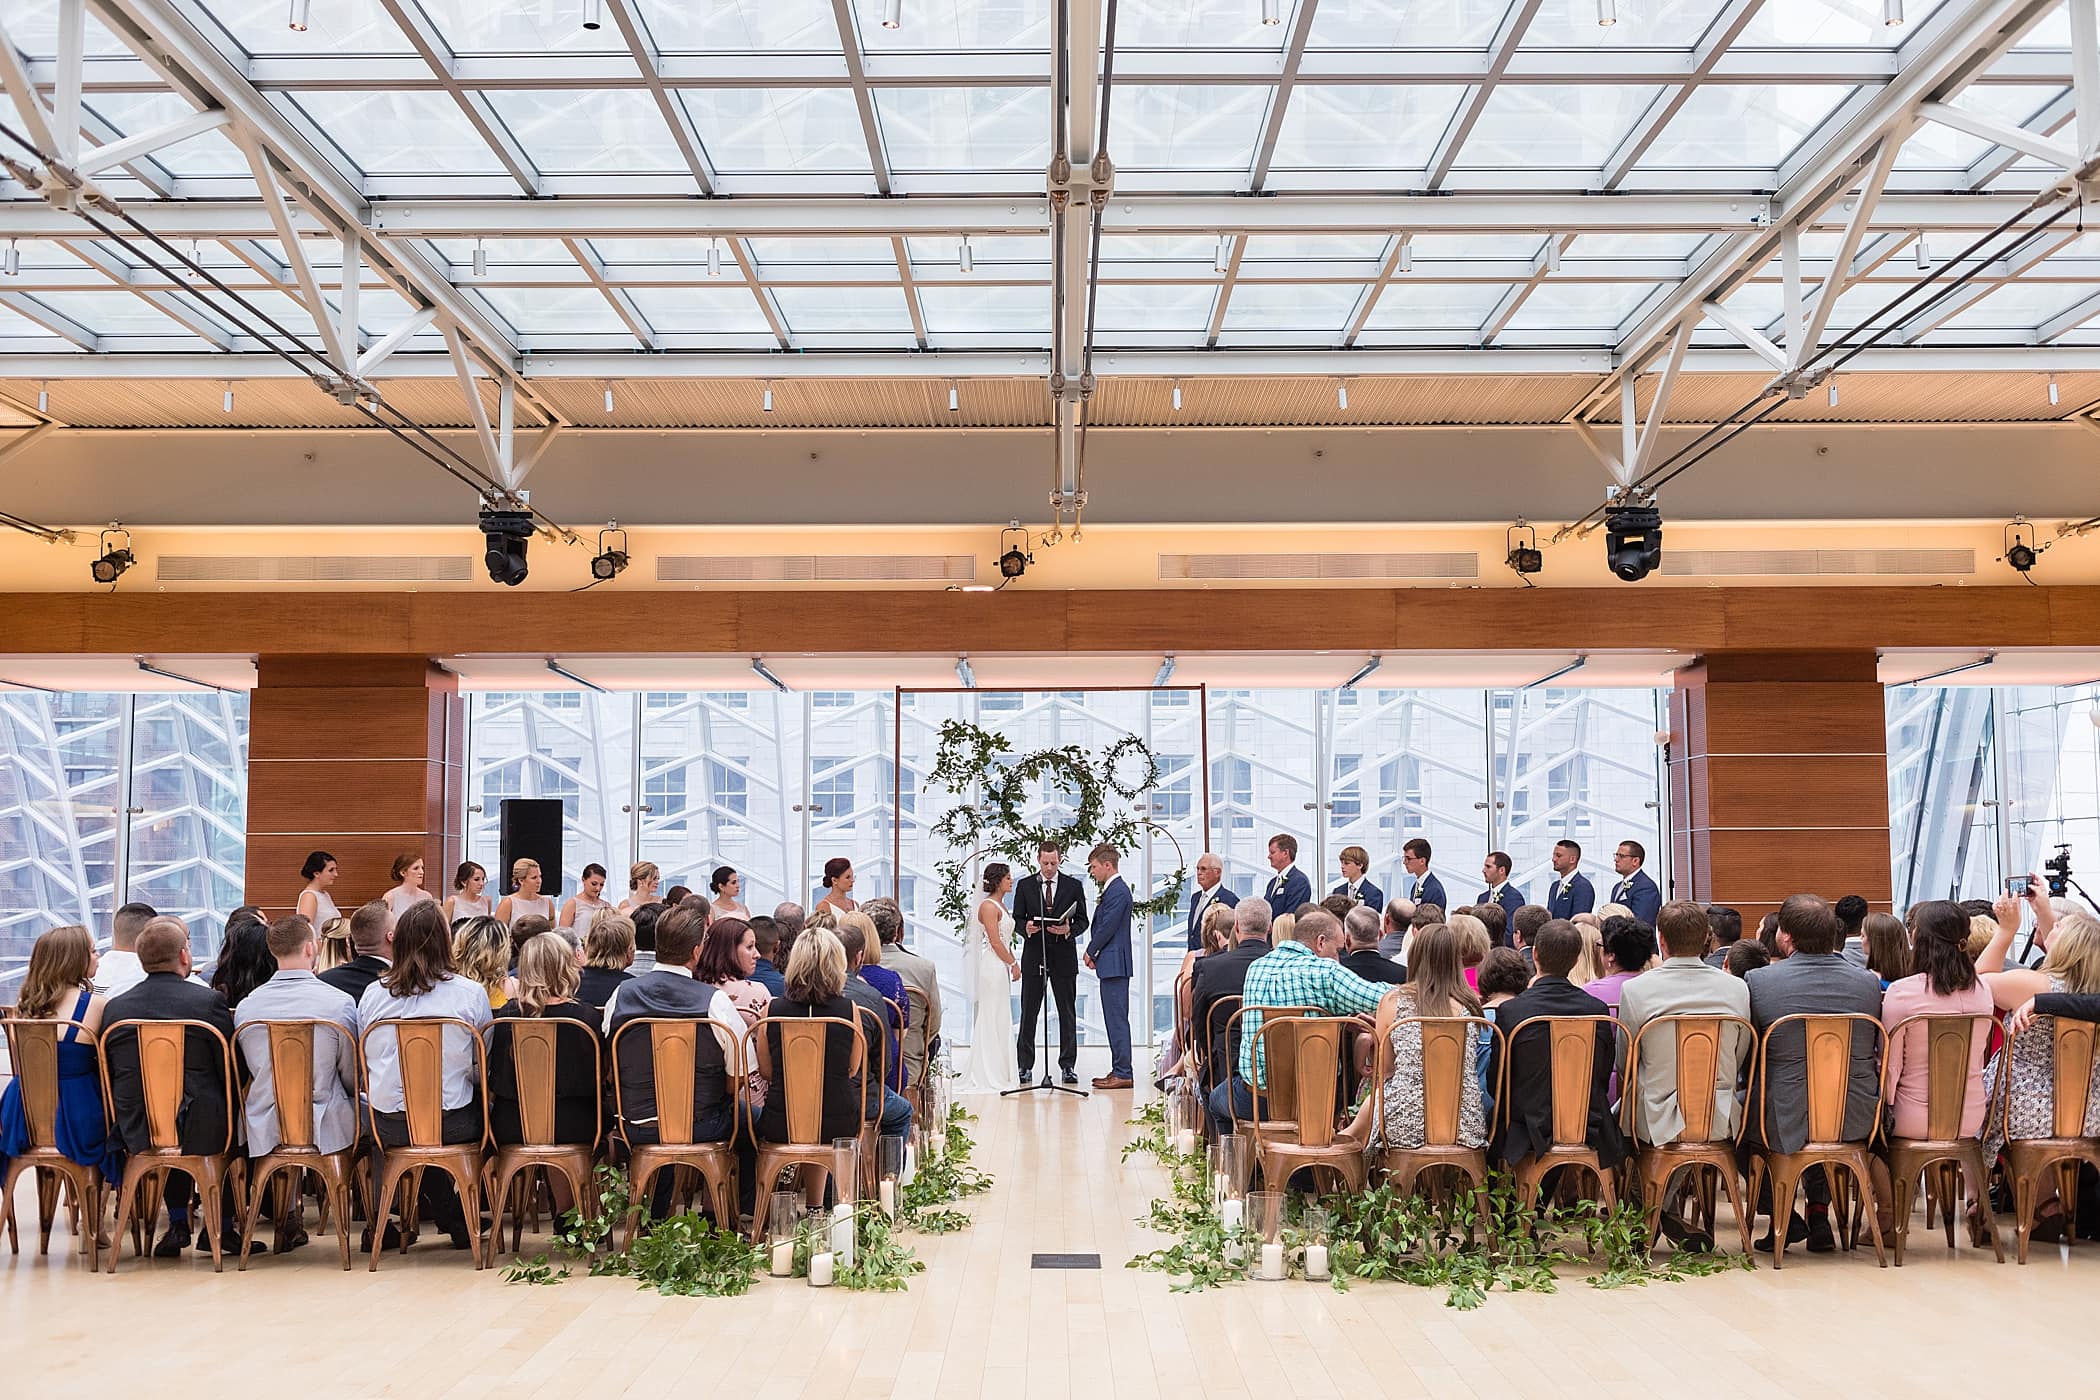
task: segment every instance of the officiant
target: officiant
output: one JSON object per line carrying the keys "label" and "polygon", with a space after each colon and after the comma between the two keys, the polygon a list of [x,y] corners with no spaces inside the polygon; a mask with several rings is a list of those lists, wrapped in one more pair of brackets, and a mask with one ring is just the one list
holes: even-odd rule
{"label": "officiant", "polygon": [[1078,879],[1060,872],[1062,849],[1055,842],[1040,843],[1036,855],[1038,876],[1020,882],[1013,891],[1013,916],[1023,935],[1021,1015],[1017,1033],[1016,1058],[1022,1084],[1030,1081],[1037,1047],[1037,1017],[1042,1011],[1046,979],[1055,999],[1060,1033],[1059,1065],[1063,1084],[1077,1085],[1078,1028],[1075,1002],[1080,952],[1077,940],[1088,928],[1084,887]]}

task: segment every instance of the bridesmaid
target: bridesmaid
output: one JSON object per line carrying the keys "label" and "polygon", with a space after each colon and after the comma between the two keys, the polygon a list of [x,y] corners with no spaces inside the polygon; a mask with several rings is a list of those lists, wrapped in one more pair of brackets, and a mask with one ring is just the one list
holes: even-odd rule
{"label": "bridesmaid", "polygon": [[496,908],[495,917],[507,926],[526,915],[538,915],[553,923],[557,912],[554,897],[540,894],[543,876],[539,863],[529,858],[522,857],[514,862],[512,873],[513,893],[503,898]]}
{"label": "bridesmaid", "polygon": [[413,853],[404,853],[395,859],[391,868],[391,876],[397,883],[383,896],[391,912],[397,920],[412,904],[436,899],[425,887],[425,864],[422,857]]}
{"label": "bridesmaid", "polygon": [[485,868],[479,863],[470,860],[464,862],[457,868],[452,885],[454,893],[444,901],[444,910],[448,927],[472,917],[487,917],[492,915],[491,901],[486,892],[488,877]]}
{"label": "bridesmaid", "polygon": [[307,918],[317,934],[325,934],[329,924],[342,918],[328,891],[339,877],[337,860],[329,853],[317,850],[309,853],[300,872],[306,883],[296,900],[296,912]]}
{"label": "bridesmaid", "polygon": [[747,920],[751,917],[750,910],[741,901],[741,877],[733,867],[724,866],[714,869],[710,881],[710,890],[715,918],[732,918]]}
{"label": "bridesmaid", "polygon": [[836,857],[826,861],[822,883],[826,893],[817,908],[831,910],[836,917],[857,910],[858,905],[850,896],[856,877],[849,859]]}
{"label": "bridesmaid", "polygon": [[601,897],[609,874],[602,865],[591,863],[583,868],[579,892],[563,907],[558,926],[575,930],[580,935],[587,933],[600,913],[612,909],[612,904]]}
{"label": "bridesmaid", "polygon": [[[107,1133],[105,1111],[98,1080],[95,1045],[79,1040],[83,1026],[89,1036],[99,1035],[107,999],[94,991],[93,980],[98,960],[92,937],[83,926],[66,926],[44,933],[32,947],[25,976],[13,1014],[24,1019],[69,1019],[82,1024],[63,1029],[57,1048],[56,1148],[72,1161],[98,1169],[111,1188],[120,1181],[122,1155]],[[10,1155],[19,1155],[30,1146],[28,1112],[21,1080],[11,1079],[0,1097],[0,1181],[6,1178]],[[101,1238],[99,1247],[109,1248],[109,1240]]]}
{"label": "bridesmaid", "polygon": [[659,887],[661,876],[660,868],[653,862],[641,861],[630,865],[630,894],[619,906],[619,912],[631,915],[634,910],[645,904],[659,902]]}

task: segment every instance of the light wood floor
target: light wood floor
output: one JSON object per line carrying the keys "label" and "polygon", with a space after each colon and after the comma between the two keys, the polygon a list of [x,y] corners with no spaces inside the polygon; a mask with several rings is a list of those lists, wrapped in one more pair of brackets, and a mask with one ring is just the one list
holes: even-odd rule
{"label": "light wood floor", "polygon": [[[1119,1161],[1131,1094],[976,1101],[979,1162],[999,1179],[967,1233],[917,1240],[929,1270],[904,1295],[862,1296],[764,1280],[741,1300],[665,1299],[619,1280],[574,1279],[553,1288],[506,1285],[440,1244],[384,1259],[379,1275],[340,1273],[332,1236],[284,1259],[258,1257],[247,1274],[213,1275],[207,1257],[160,1265],[124,1257],[117,1277],[89,1276],[79,1255],[0,1257],[0,1395],[132,1392],[221,1400],[230,1390],[312,1396],[506,1397],[751,1395],[756,1400],[896,1396],[927,1400],[1235,1400],[1333,1397],[1666,1395],[1974,1397],[2054,1383],[2067,1395],[2092,1393],[2091,1309],[2100,1285],[2100,1247],[2040,1248],[2026,1269],[1920,1242],[1904,1270],[1877,1270],[1870,1255],[1792,1256],[1788,1267],[1603,1294],[1568,1278],[1555,1296],[1494,1296],[1476,1313],[1449,1311],[1435,1292],[1387,1284],[1336,1294],[1322,1283],[1251,1284],[1195,1295],[1170,1294],[1168,1279],[1122,1267],[1151,1238],[1132,1223],[1160,1186],[1154,1165]],[[1031,1272],[1034,1251],[1099,1251],[1102,1272]]]}

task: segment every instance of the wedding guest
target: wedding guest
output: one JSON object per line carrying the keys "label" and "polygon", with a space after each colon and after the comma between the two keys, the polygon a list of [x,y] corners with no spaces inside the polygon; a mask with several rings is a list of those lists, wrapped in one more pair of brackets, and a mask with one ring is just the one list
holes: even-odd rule
{"label": "wedding guest", "polygon": [[1778,940],[1778,927],[1779,917],[1776,911],[1764,915],[1760,922],[1756,937],[1758,942],[1764,947],[1769,962],[1777,962],[1787,955],[1781,950]]}
{"label": "wedding guest", "polygon": [[425,867],[423,857],[414,853],[403,853],[395,858],[390,869],[390,877],[395,883],[382,897],[397,917],[411,905],[436,898],[424,887]]}
{"label": "wedding guest", "polygon": [[1712,947],[1704,959],[1712,966],[1725,968],[1728,950],[1742,939],[1743,923],[1740,912],[1729,906],[1709,905],[1705,911],[1712,936]]}
{"label": "wedding guest", "polygon": [[[1631,1038],[1652,1019],[1679,1015],[1732,1015],[1749,1020],[1751,1007],[1748,985],[1704,960],[1712,931],[1704,909],[1689,900],[1666,903],[1658,914],[1666,957],[1652,969],[1619,985],[1619,1015]],[[1635,1130],[1638,1141],[1659,1146],[1676,1142],[1685,1129],[1677,1091],[1676,1039],[1660,1030],[1642,1043],[1636,1098]],[[1715,1087],[1715,1136],[1733,1135],[1737,1118],[1736,1087],[1753,1046],[1746,1028],[1728,1024],[1724,1028]]]}
{"label": "wedding guest", "polygon": [[1861,921],[1860,946],[1864,951],[1863,966],[1878,977],[1885,992],[1897,980],[1909,977],[1912,971],[1912,955],[1909,932],[1901,920],[1889,913],[1869,913]]}
{"label": "wedding guest", "polygon": [[785,901],[776,906],[772,916],[780,929],[780,940],[776,960],[784,975],[795,942],[807,924],[807,913],[800,904],[790,901]]}
{"label": "wedding guest", "polygon": [[1519,908],[1511,918],[1510,930],[1511,934],[1510,945],[1519,952],[1527,969],[1531,967],[1533,942],[1538,932],[1553,917],[1543,905],[1527,904]]}
{"label": "wedding guest", "polygon": [[[600,1010],[577,999],[580,975],[568,943],[553,932],[536,934],[520,949],[516,998],[495,1013],[497,1021],[534,1018],[558,1019],[555,1091],[555,1141],[562,1144],[594,1145],[599,1081],[591,1043],[600,1041]],[[489,1036],[488,1069],[492,1134],[499,1145],[524,1142],[513,1035],[499,1029]]]}
{"label": "wedding guest", "polygon": [[349,996],[354,1003],[360,1001],[364,992],[390,966],[395,918],[383,899],[370,901],[356,910],[347,922],[352,955],[348,961],[319,973],[319,980]]}
{"label": "wedding guest", "polygon": [[859,907],[850,896],[856,879],[851,861],[843,857],[833,857],[825,863],[822,884],[825,894],[817,907],[829,909],[837,918],[853,911]]}
{"label": "wedding guest", "polygon": [[837,937],[844,951],[848,970],[843,994],[858,1007],[868,1041],[872,1069],[866,1088],[866,1118],[878,1122],[883,1136],[903,1136],[909,1133],[912,1112],[908,1101],[887,1086],[885,1064],[902,1062],[890,1048],[899,1038],[901,1026],[894,1007],[864,976],[866,947],[875,941],[872,924],[856,911],[843,916]]}
{"label": "wedding guest", "polygon": [[316,930],[324,936],[329,933],[331,925],[342,916],[328,892],[340,876],[336,858],[325,851],[316,850],[309,853],[301,867],[301,877],[306,882],[296,899],[294,912],[306,917]]}
{"label": "wedding guest", "polygon": [[1229,909],[1237,905],[1240,896],[1222,883],[1222,861],[1214,852],[1204,852],[1199,856],[1194,869],[1195,884],[1191,893],[1190,907],[1185,926],[1187,945],[1192,950],[1200,945],[1202,927],[1211,909],[1222,906]]}
{"label": "wedding guest", "polygon": [[[516,982],[509,974],[512,932],[499,918],[469,919],[452,937],[449,967],[465,979],[484,987],[491,1012],[500,1009],[516,994]],[[397,920],[396,933],[397,949],[400,941],[400,924]]]}
{"label": "wedding guest", "polygon": [[758,958],[752,977],[776,997],[784,994],[784,978],[780,970],[785,958],[781,954],[781,931],[778,922],[769,915],[753,915],[749,921],[756,943]]}
{"label": "wedding guest", "polygon": [[642,861],[630,865],[630,894],[620,903],[619,912],[630,915],[641,906],[658,902],[657,890],[661,879],[660,868],[652,862]]}
{"label": "wedding guest", "polygon": [[1471,915],[1483,925],[1492,948],[1505,946],[1509,943],[1508,930],[1509,913],[1499,904],[1484,902],[1471,907]]}
{"label": "wedding guest", "polygon": [[587,933],[592,921],[600,914],[611,910],[615,907],[601,896],[608,877],[606,869],[601,864],[589,863],[582,869],[578,893],[564,904],[556,927],[576,930],[578,936]]}
{"label": "wedding guest", "polygon": [[1572,920],[1575,915],[1590,913],[1594,906],[1594,890],[1588,879],[1579,872],[1582,847],[1575,841],[1563,839],[1556,842],[1551,852],[1550,863],[1555,876],[1546,901],[1550,918]]}
{"label": "wedding guest", "polygon": [[716,988],[728,996],[748,1026],[756,1023],[772,999],[763,985],[751,979],[757,961],[756,940],[747,923],[739,918],[718,918],[707,924],[702,935],[699,960],[695,968],[695,976],[702,984]]}
{"label": "wedding guest", "polygon": [[1523,991],[1529,984],[1532,974],[1523,957],[1515,948],[1490,949],[1477,970],[1477,991],[1483,1007],[1483,1014],[1492,1020],[1497,1007]]}
{"label": "wedding guest", "polygon": [[715,868],[710,876],[709,891],[716,918],[731,917],[749,922],[751,912],[741,900],[741,876],[734,868],[726,865]]}
{"label": "wedding guest", "polygon": [[619,1044],[617,1032],[625,1022],[642,1017],[705,1020],[714,1035],[700,1038],[694,1105],[696,1141],[727,1141],[733,1124],[734,1097],[726,1083],[727,1067],[740,1061],[748,1038],[746,1022],[726,993],[697,980],[704,930],[700,918],[685,910],[671,910],[657,923],[657,962],[652,971],[620,984],[606,1008],[604,1028],[608,1044],[618,1044],[620,1055],[617,1069],[624,1097],[624,1135],[631,1144],[657,1142],[653,1057],[648,1038],[639,1032]]}
{"label": "wedding guest", "polygon": [[121,906],[112,917],[110,949],[99,957],[96,975],[97,990],[106,997],[119,995],[137,985],[146,975],[136,953],[138,935],[158,915],[152,906],[137,901]]}
{"label": "wedding guest", "polygon": [[1418,837],[1403,843],[1403,865],[1411,880],[1408,896],[1419,904],[1426,903],[1449,909],[1441,881],[1430,871],[1432,848],[1428,841]]}
{"label": "wedding guest", "polygon": [[1279,939],[1276,948],[1247,967],[1241,993],[1243,1014],[1236,1076],[1212,1094],[1212,1113],[1228,1132],[1234,1118],[1252,1116],[1255,1098],[1266,1090],[1266,1049],[1258,1044],[1258,1033],[1267,1007],[1310,1006],[1327,1015],[1373,1015],[1388,985],[1366,981],[1336,962],[1344,936],[1340,924],[1324,911],[1316,909],[1297,918],[1288,939]]}
{"label": "wedding guest", "polygon": [[229,1007],[237,1009],[244,998],[269,980],[278,969],[270,950],[267,925],[253,917],[229,919],[209,982],[210,986],[224,997]]}
{"label": "wedding guest", "polygon": [[1408,930],[1402,941],[1399,958],[1404,966],[1408,959],[1413,938],[1424,928],[1446,923],[1445,909],[1440,905],[1417,902],[1413,906],[1413,911],[1409,916]]}
{"label": "wedding guest", "polygon": [[1381,918],[1369,905],[1358,905],[1351,908],[1343,922],[1348,941],[1348,950],[1340,959],[1341,965],[1368,981],[1400,986],[1408,980],[1407,968],[1379,953],[1378,946],[1381,935]]}
{"label": "wedding guest", "polygon": [[[1583,990],[1602,1001],[1617,1015],[1623,987],[1634,978],[1644,972],[1656,955],[1656,931],[1630,916],[1614,916],[1604,922],[1601,935],[1606,974],[1584,986]],[[1700,924],[1703,933],[1705,927],[1702,912]]]}
{"label": "wedding guest", "polygon": [[[1523,891],[1511,885],[1509,881],[1513,865],[1511,857],[1505,852],[1491,850],[1483,861],[1482,876],[1486,886],[1476,903],[1481,906],[1493,906],[1501,911],[1506,929],[1506,921],[1525,903]],[[1491,935],[1496,933],[1496,925],[1489,922]],[[1496,946],[1502,946],[1503,938],[1496,936]]]}
{"label": "wedding guest", "polygon": [[1726,950],[1725,970],[1733,977],[1744,978],[1751,971],[1768,966],[1772,961],[1763,944],[1755,938],[1747,938],[1730,945]]}
{"label": "wedding guest", "polygon": [[1384,956],[1404,964],[1404,949],[1412,926],[1411,922],[1415,907],[1411,901],[1396,899],[1388,902],[1381,914],[1381,935],[1377,950]]}
{"label": "wedding guest", "polygon": [[[56,1051],[57,1095],[54,1110],[54,1147],[69,1160],[98,1170],[112,1189],[121,1181],[122,1154],[108,1133],[94,1045],[80,1038],[82,1026],[90,1037],[100,1033],[109,999],[95,991],[97,956],[92,936],[84,926],[71,925],[47,930],[33,945],[12,1015],[22,1019],[69,1019],[81,1024],[60,1031]],[[5,1178],[10,1158],[22,1155],[31,1144],[23,1080],[11,1076],[0,1096],[0,1180]]]}
{"label": "wedding guest", "polygon": [[515,861],[511,872],[513,892],[502,899],[497,906],[495,917],[507,925],[513,924],[522,917],[536,915],[547,920],[551,928],[557,914],[554,897],[541,892],[543,873],[540,864],[531,858],[521,857]]}
{"label": "wedding guest", "polygon": [[602,1012],[619,986],[631,979],[630,969],[636,960],[634,921],[625,915],[614,912],[599,915],[586,935],[578,987],[574,995],[577,1000]]}
{"label": "wedding guest", "polygon": [[1841,938],[1840,953],[1850,962],[1859,967],[1869,967],[1869,949],[1862,929],[1870,908],[1865,898],[1856,894],[1849,894],[1837,900],[1833,908],[1839,922]]}
{"label": "wedding guest", "polygon": [[448,925],[454,925],[467,918],[492,916],[493,910],[486,890],[488,878],[486,870],[480,863],[465,860],[457,867],[452,884],[454,893],[446,898],[444,912]]}
{"label": "wedding guest", "polygon": [[[1552,1145],[1554,1074],[1550,1038],[1543,1026],[1525,1033],[1527,1022],[1550,1016],[1599,1016],[1608,1014],[1604,1003],[1575,986],[1568,978],[1583,950],[1583,939],[1572,924],[1555,920],[1542,927],[1534,951],[1538,975],[1529,987],[1499,1007],[1496,1020],[1505,1037],[1491,1051],[1490,1081],[1505,1084],[1504,1121],[1492,1150],[1496,1159],[1512,1167]],[[1598,1025],[1591,1077],[1586,1141],[1609,1172],[1625,1157],[1626,1147],[1606,1095],[1616,1061],[1616,1039],[1609,1026]]]}
{"label": "wedding guest", "polygon": [[[848,957],[839,938],[827,930],[813,928],[796,939],[784,973],[788,994],[774,1000],[760,1028],[762,1064],[776,1078],[781,1072],[783,1023],[792,1018],[829,1018],[851,1024],[858,1013],[854,1002],[843,994],[848,975]],[[862,1087],[854,1078],[852,1035],[843,1026],[826,1027],[819,1137],[824,1140],[858,1136],[862,1121]],[[790,1141],[784,1094],[770,1094],[755,1123],[758,1139],[776,1143]]]}
{"label": "wedding guest", "polygon": [[634,928],[635,957],[629,969],[634,976],[639,977],[654,969],[656,962],[656,932],[666,906],[660,903],[651,902],[637,906],[630,915]]}
{"label": "wedding guest", "polygon": [[514,968],[517,951],[526,940],[539,934],[557,930],[552,920],[541,915],[526,915],[515,920],[510,926],[510,961]]}
{"label": "wedding guest", "polygon": [[1447,923],[1459,941],[1464,978],[1469,988],[1477,990],[1477,975],[1479,967],[1492,946],[1484,923],[1470,912],[1462,911],[1451,915]]}
{"label": "wedding guest", "polygon": [[692,896],[693,892],[689,887],[683,884],[675,884],[664,894],[663,903],[667,909],[674,909],[678,907],[688,898]]}
{"label": "wedding guest", "polygon": [[1294,866],[1298,848],[1296,838],[1286,833],[1280,833],[1271,837],[1267,844],[1268,862],[1274,873],[1264,889],[1263,897],[1276,914],[1293,913],[1302,905],[1311,900],[1310,880]]}
{"label": "wedding guest", "polygon": [[909,1010],[901,977],[880,965],[881,943],[874,925],[865,913],[857,909],[839,918],[839,932],[852,966],[846,994],[862,1001],[855,988],[867,986],[880,998],[880,1006],[863,1002],[883,1015],[888,1031],[885,1043],[884,1083],[892,1090],[900,1090],[903,1084],[901,1043]]}
{"label": "wedding guest", "polygon": [[[1882,1000],[1881,1019],[1891,1031],[1909,1017],[1931,1015],[1989,1016],[1993,1009],[1992,993],[1965,952],[1969,921],[1957,905],[1947,901],[1928,901],[1914,908],[1915,944],[1905,953],[1917,970],[1891,981]],[[1893,1107],[1893,1135],[1919,1139],[1927,1135],[1928,1082],[1931,1069],[1927,1056],[1926,1026],[1919,1025],[1891,1038],[1886,1046],[1883,1079],[1888,1103]],[[1983,1131],[1989,1091],[1984,1069],[1993,1034],[1988,1020],[1976,1022],[1967,1068],[1960,1129],[1962,1137],[1979,1137]],[[1891,914],[1869,914],[1862,923],[1869,950],[1871,972],[1876,920],[1885,919],[1902,926]],[[1885,1198],[1890,1182],[1884,1157],[1874,1158],[1876,1190]],[[1981,1217],[1971,1206],[1972,1237],[1981,1231]]]}
{"label": "wedding guest", "polygon": [[[1410,981],[1393,992],[1379,1012],[1380,1023],[1390,1022],[1388,1036],[1391,1064],[1382,1095],[1382,1122],[1368,1125],[1369,1101],[1348,1132],[1372,1148],[1420,1149],[1426,1140],[1423,1026],[1406,1018],[1480,1017],[1481,1001],[1462,976],[1459,935],[1447,925],[1424,930],[1417,940]],[[1457,1142],[1475,1148],[1487,1145],[1490,1113],[1484,1088],[1486,1064],[1495,1037],[1485,1028],[1477,1028],[1466,1039],[1467,1056],[1459,1104]]]}
{"label": "wedding guest", "polygon": [[[1204,1089],[1214,1122],[1222,1122],[1221,1131],[1230,1131],[1230,1097],[1220,1099],[1239,1059],[1239,1027],[1232,1025],[1229,1011],[1219,1003],[1241,997],[1248,968],[1271,951],[1272,915],[1266,899],[1248,897],[1232,909],[1234,939],[1232,948],[1197,961],[1194,975],[1191,1020],[1196,1035],[1209,1037],[1206,1053],[1207,1074]],[[1220,1115],[1221,1102],[1226,1110]]]}
{"label": "wedding guest", "polygon": [[1357,906],[1346,895],[1334,894],[1319,900],[1316,906],[1329,914],[1339,922],[1344,922],[1349,912]]}
{"label": "wedding guest", "polygon": [[903,1039],[904,1083],[912,1087],[924,1079],[929,1058],[938,1045],[942,1027],[942,1005],[937,968],[930,959],[903,946],[905,919],[896,900],[885,897],[866,901],[861,910],[873,922],[879,939],[883,969],[896,973],[904,985],[911,1014]]}
{"label": "wedding guest", "polygon": [[1600,980],[1608,974],[1602,934],[1603,915],[1580,915],[1570,922],[1577,928],[1582,946],[1578,961],[1570,978],[1578,988]]}

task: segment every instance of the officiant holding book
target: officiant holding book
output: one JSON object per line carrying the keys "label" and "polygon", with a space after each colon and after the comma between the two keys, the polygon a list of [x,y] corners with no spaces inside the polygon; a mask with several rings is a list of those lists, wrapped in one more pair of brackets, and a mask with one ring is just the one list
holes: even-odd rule
{"label": "officiant holding book", "polygon": [[1017,883],[1013,893],[1013,916],[1022,935],[1022,998],[1016,1050],[1020,1081],[1025,1084],[1031,1079],[1037,1046],[1037,1016],[1042,1013],[1046,979],[1056,1002],[1060,1034],[1059,1066],[1064,1084],[1077,1085],[1078,1034],[1076,996],[1079,961],[1078,939],[1088,928],[1084,888],[1078,879],[1060,872],[1062,851],[1055,843],[1044,842],[1036,852],[1038,875]]}

